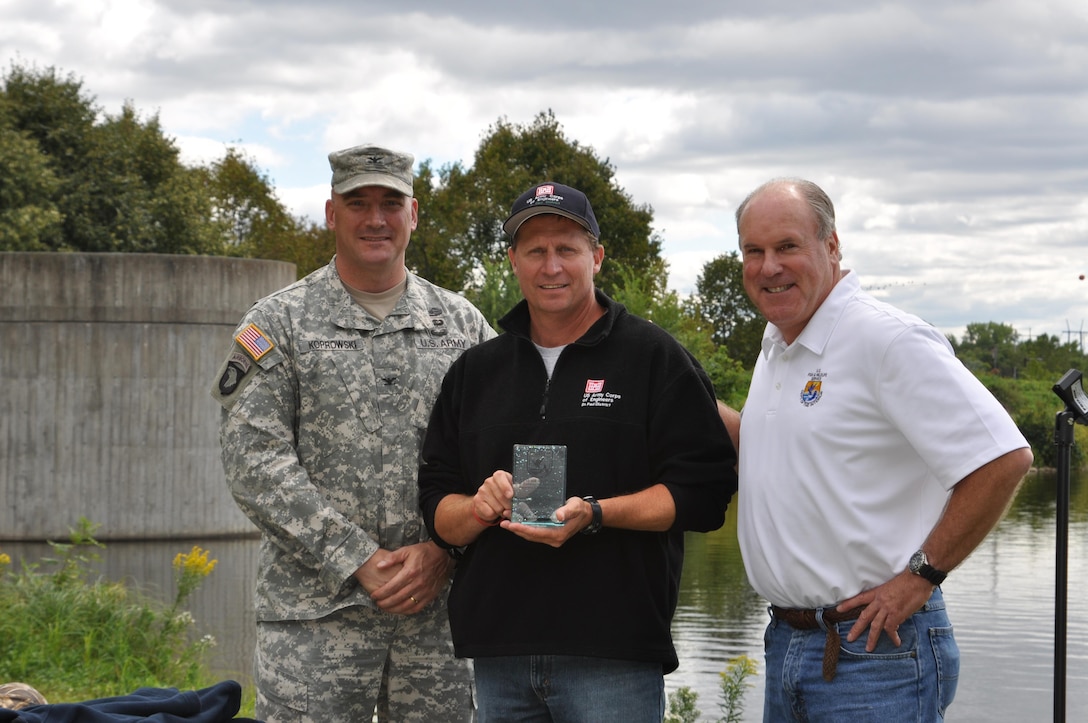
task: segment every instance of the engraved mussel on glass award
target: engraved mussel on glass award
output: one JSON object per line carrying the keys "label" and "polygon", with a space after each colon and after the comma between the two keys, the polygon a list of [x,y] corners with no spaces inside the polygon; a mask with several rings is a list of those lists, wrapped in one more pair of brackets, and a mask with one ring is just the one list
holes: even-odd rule
{"label": "engraved mussel on glass award", "polygon": [[562,526],[563,522],[555,521],[554,512],[566,502],[566,445],[527,445],[515,444],[513,451],[513,480],[514,496],[512,506],[511,521],[522,524],[546,526]]}

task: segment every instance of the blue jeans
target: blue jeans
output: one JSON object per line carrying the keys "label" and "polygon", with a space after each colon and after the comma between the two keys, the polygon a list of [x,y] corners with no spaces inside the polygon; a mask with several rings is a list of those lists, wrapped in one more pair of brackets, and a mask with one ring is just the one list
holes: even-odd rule
{"label": "blue jeans", "polygon": [[895,722],[928,723],[941,721],[955,694],[959,672],[959,652],[946,612],[942,594],[938,587],[923,608],[899,626],[901,646],[896,648],[886,635],[882,634],[875,651],[865,652],[867,632],[852,643],[847,642],[847,635],[855,620],[837,624],[842,641],[836,676],[830,684],[822,679],[822,664],[826,633],[824,629],[796,630],[784,622],[772,619],[765,632],[766,673],[764,711],[764,723],[780,723],[791,721],[841,723],[888,723]]}
{"label": "blue jeans", "polygon": [[479,723],[513,722],[534,723],[661,723],[666,708],[662,665],[658,663],[559,655],[479,657],[474,660]]}

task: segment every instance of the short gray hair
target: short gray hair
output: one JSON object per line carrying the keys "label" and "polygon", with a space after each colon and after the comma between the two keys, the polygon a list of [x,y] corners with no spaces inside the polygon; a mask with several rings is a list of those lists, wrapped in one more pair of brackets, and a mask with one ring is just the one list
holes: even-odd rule
{"label": "short gray hair", "polygon": [[817,222],[817,232],[819,240],[824,241],[836,232],[836,224],[834,207],[830,197],[816,184],[805,179],[785,177],[773,179],[764,183],[751,192],[737,208],[735,216],[737,227],[739,234],[740,219],[750,202],[762,192],[771,188],[784,186],[795,188],[812,209]]}

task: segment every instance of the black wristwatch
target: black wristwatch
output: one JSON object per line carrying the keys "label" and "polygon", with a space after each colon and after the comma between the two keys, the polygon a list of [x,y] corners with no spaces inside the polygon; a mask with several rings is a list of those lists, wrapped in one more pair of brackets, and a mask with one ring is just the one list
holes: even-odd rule
{"label": "black wristwatch", "polygon": [[922,549],[918,549],[912,556],[909,562],[908,567],[909,571],[925,579],[935,586],[939,586],[947,577],[947,573],[937,569],[929,564],[927,555]]}
{"label": "black wristwatch", "polygon": [[590,535],[597,533],[601,529],[602,523],[602,511],[599,502],[592,496],[584,496],[583,499],[588,502],[591,507],[592,513],[592,519],[590,524],[580,532],[581,534]]}

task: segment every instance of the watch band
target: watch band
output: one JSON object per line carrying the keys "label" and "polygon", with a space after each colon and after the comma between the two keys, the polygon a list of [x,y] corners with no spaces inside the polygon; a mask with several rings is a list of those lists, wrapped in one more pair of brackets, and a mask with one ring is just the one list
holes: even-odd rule
{"label": "watch band", "polygon": [[935,586],[940,586],[947,577],[947,573],[943,572],[928,564],[923,564],[918,569],[916,573]]}
{"label": "watch band", "polygon": [[918,549],[912,556],[908,565],[908,568],[910,572],[921,577],[937,587],[947,578],[947,573],[936,568],[929,564],[928,558],[924,550]]}
{"label": "watch band", "polygon": [[599,502],[592,496],[584,496],[583,498],[590,505],[592,512],[592,519],[589,525],[581,531],[581,534],[590,535],[597,533],[601,529],[602,523],[602,511]]}

